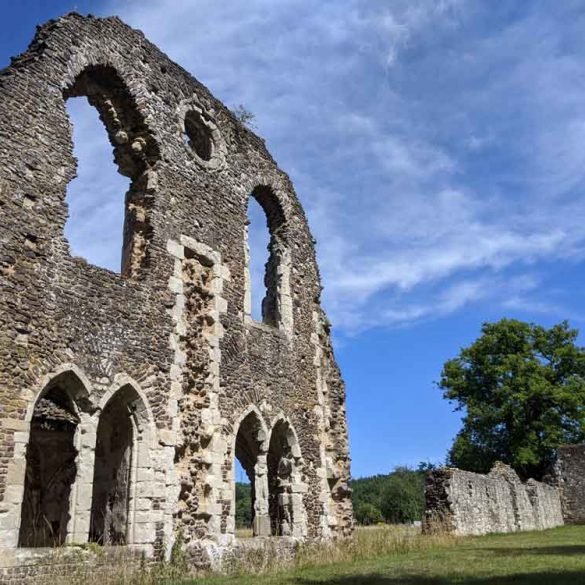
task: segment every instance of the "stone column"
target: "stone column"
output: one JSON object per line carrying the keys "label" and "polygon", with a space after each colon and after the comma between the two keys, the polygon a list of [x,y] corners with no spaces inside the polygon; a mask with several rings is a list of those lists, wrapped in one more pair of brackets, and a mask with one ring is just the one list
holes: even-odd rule
{"label": "stone column", "polygon": [[253,531],[254,536],[270,536],[271,530],[268,499],[269,494],[268,479],[267,456],[265,453],[258,456],[255,468],[255,493]]}
{"label": "stone column", "polygon": [[21,511],[24,494],[24,487],[26,468],[26,451],[29,438],[30,422],[18,419],[10,419],[6,418],[1,421],[1,430],[13,433],[14,449],[13,459],[8,463],[6,479],[6,486],[3,500],[0,506],[0,548],[16,548],[18,544],[21,519]]}
{"label": "stone column", "polygon": [[76,460],[76,477],[71,489],[69,513],[70,517],[67,528],[66,543],[84,544],[88,541],[90,528],[93,488],[95,453],[97,434],[98,416],[94,416],[81,412],[80,420],[75,432],[75,446],[78,452]]}

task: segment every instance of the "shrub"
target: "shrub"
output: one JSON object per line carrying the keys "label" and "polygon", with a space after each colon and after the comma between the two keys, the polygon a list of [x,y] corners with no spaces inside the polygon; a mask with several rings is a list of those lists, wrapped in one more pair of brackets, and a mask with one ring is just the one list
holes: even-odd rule
{"label": "shrub", "polygon": [[383,522],[384,519],[382,513],[379,508],[372,504],[367,502],[360,502],[354,512],[356,521],[362,525],[368,526]]}

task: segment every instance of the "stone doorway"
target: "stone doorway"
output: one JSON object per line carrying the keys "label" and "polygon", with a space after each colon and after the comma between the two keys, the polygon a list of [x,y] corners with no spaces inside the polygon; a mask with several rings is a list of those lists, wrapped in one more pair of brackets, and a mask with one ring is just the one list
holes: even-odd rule
{"label": "stone doorway", "polygon": [[55,379],[44,391],[36,402],[32,415],[29,439],[26,451],[26,467],[19,537],[19,547],[48,547],[59,546],[65,543],[70,519],[70,500],[77,473],[76,461],[78,453],[76,446],[76,431],[80,421],[73,397],[81,391],[80,383],[74,375],[64,375]]}
{"label": "stone doorway", "polygon": [[272,429],[267,458],[269,498],[270,532],[272,536],[304,536],[306,531],[305,524],[305,513],[302,498],[306,490],[300,469],[302,461],[297,438],[288,421],[281,419],[276,422]]}
{"label": "stone doorway", "polygon": [[139,446],[144,442],[148,423],[143,401],[131,385],[126,385],[113,394],[102,410],[97,429],[89,541],[105,545],[124,545],[133,543],[132,530],[136,500],[134,493],[136,489],[136,476],[139,466]]}
{"label": "stone doorway", "polygon": [[[239,426],[235,443],[235,456],[244,470],[250,483],[251,495],[251,524],[253,536],[266,536],[270,534],[268,515],[267,497],[268,493],[267,484],[266,452],[264,445],[266,438],[266,432],[259,416],[255,411],[251,411],[244,418]],[[234,480],[234,509],[237,504],[235,496],[235,477]],[[235,460],[233,465],[235,470]]]}

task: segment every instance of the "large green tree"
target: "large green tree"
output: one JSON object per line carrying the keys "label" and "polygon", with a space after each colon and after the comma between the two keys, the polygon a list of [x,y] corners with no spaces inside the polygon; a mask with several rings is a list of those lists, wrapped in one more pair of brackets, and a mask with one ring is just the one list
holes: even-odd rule
{"label": "large green tree", "polygon": [[398,467],[389,477],[386,485],[383,490],[380,508],[386,522],[394,524],[407,523],[422,519],[425,507],[424,494],[424,472],[416,471],[403,467]]}
{"label": "large green tree", "polygon": [[585,441],[585,349],[576,345],[577,332],[564,322],[549,328],[510,319],[504,319],[496,323],[485,323],[482,328],[482,335],[470,346],[461,350],[459,356],[446,362],[443,369],[439,386],[444,392],[444,397],[456,403],[456,409],[464,412],[463,427],[457,436],[449,454],[449,463],[459,468],[486,473],[497,459],[512,465],[521,476],[540,478],[548,469],[554,458],[555,449],[562,444]]}

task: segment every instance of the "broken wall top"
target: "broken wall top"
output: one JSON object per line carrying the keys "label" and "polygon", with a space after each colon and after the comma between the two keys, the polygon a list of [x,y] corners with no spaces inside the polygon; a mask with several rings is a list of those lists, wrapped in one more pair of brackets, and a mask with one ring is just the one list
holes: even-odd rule
{"label": "broken wall top", "polygon": [[[27,51],[13,60],[0,74],[0,196],[17,194],[16,208],[4,214],[4,227],[29,232],[38,253],[48,245],[68,253],[68,243],[62,235],[67,214],[65,202],[66,186],[75,177],[76,166],[72,151],[71,126],[65,108],[66,98],[84,94],[97,107],[108,132],[120,172],[141,183],[150,207],[146,233],[149,257],[143,265],[156,264],[157,255],[165,252],[166,241],[178,233],[185,233],[230,257],[230,235],[231,223],[244,225],[247,198],[255,187],[269,185],[277,197],[264,208],[268,216],[283,215],[282,236],[294,243],[293,251],[300,250],[301,264],[310,268],[308,283],[315,298],[320,294],[312,240],[305,217],[288,176],[277,167],[260,138],[236,120],[232,113],[201,84],[182,68],[170,60],[138,31],[130,28],[116,17],[105,18],[85,17],[73,13],[41,26]],[[183,133],[190,128],[204,133],[208,144],[186,144]],[[41,213],[46,215],[44,227],[51,231],[41,238],[36,233],[35,224]],[[132,276],[140,277],[143,266],[127,269]]]}

